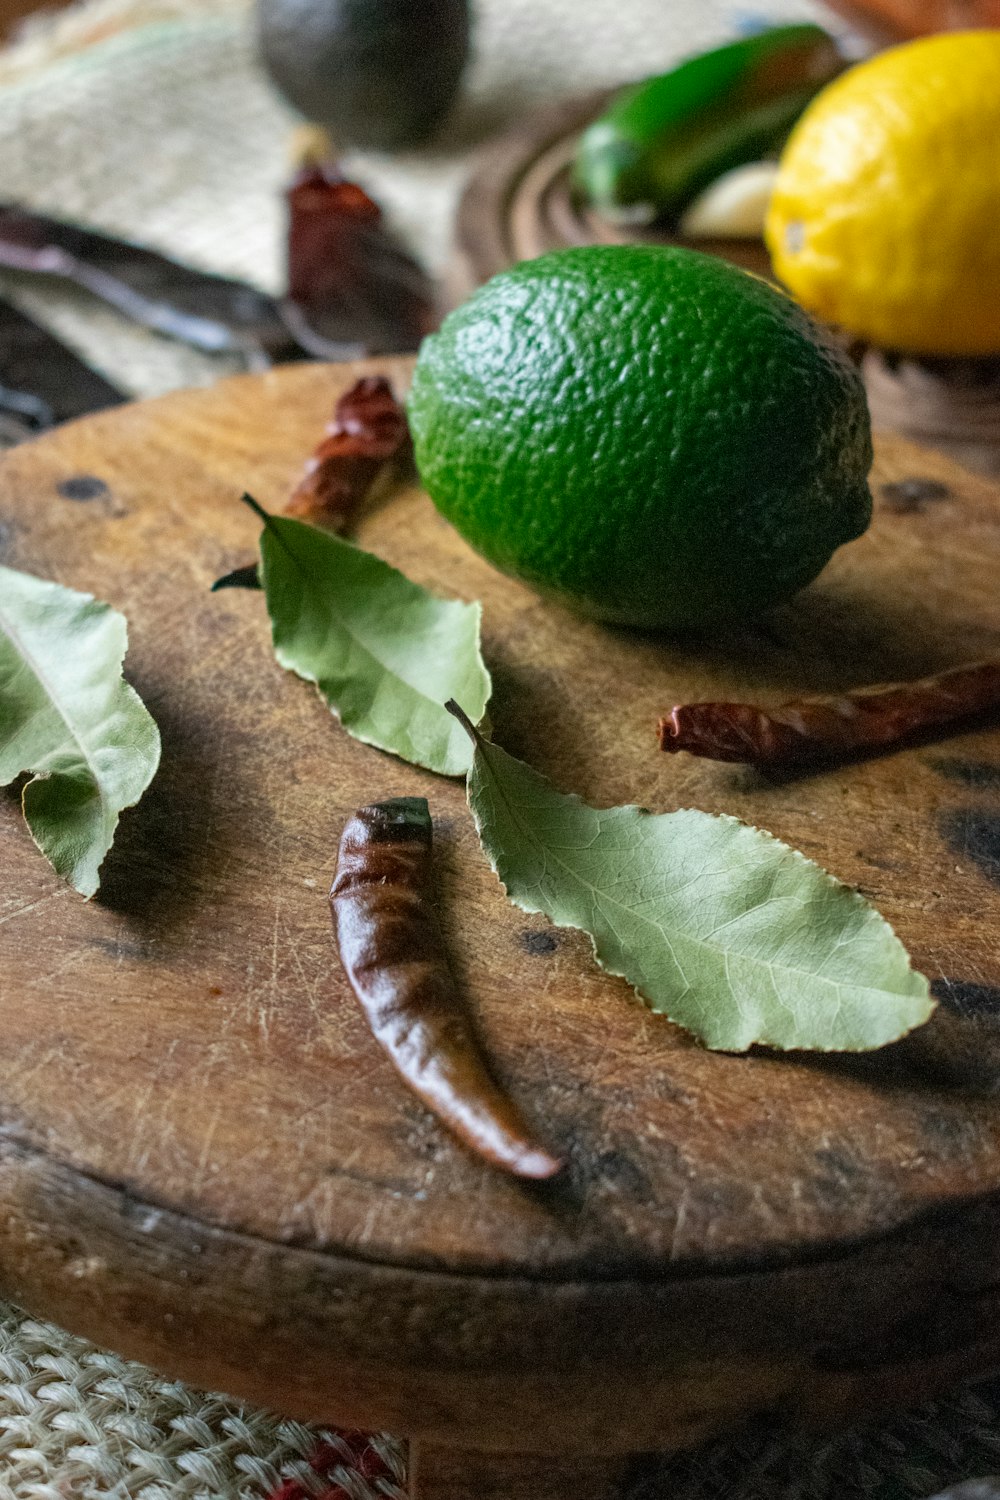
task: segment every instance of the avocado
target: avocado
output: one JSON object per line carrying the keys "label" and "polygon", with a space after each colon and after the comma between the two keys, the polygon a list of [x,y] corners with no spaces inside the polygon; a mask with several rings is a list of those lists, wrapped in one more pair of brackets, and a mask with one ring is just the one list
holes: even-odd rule
{"label": "avocado", "polygon": [[411,146],[426,138],[446,113],[456,93],[469,45],[468,0],[257,0],[257,14],[261,57],[270,77],[287,99],[308,119],[326,128],[338,146],[397,148]]}

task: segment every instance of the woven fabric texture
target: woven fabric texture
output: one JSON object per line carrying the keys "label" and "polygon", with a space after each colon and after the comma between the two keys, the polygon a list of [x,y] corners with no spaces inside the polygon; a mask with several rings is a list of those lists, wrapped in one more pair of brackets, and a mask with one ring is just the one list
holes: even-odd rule
{"label": "woven fabric texture", "polygon": [[91,1346],[84,1341],[0,1304],[0,1500],[263,1500],[284,1490],[287,1500],[320,1500],[339,1484],[338,1500],[404,1500],[405,1457],[402,1445],[387,1438],[373,1438],[371,1446],[380,1463],[364,1463],[367,1444],[254,1410],[223,1396],[205,1394]]}

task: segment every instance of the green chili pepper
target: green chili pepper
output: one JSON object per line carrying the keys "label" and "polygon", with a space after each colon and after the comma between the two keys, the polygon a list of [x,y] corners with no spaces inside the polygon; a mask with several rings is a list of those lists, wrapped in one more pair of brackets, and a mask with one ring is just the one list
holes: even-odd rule
{"label": "green chili pepper", "polygon": [[639,221],[675,217],[701,190],[722,173],[779,149],[791,128],[813,96],[847,65],[832,37],[819,26],[804,24],[778,27],[691,58],[671,71],[622,91],[582,135],[576,161],[575,180],[589,201],[608,216]]}

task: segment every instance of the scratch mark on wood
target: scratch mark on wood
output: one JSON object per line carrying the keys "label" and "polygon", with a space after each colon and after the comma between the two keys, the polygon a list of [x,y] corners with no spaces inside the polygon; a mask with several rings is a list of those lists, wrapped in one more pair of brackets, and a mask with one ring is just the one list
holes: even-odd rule
{"label": "scratch mark on wood", "polygon": [[678,1260],[683,1254],[684,1233],[687,1222],[689,1206],[691,1201],[691,1190],[689,1185],[685,1184],[678,1202],[669,1246],[668,1257],[671,1262]]}
{"label": "scratch mark on wood", "polygon": [[32,902],[17,907],[12,911],[0,917],[0,927],[12,921],[36,911],[54,901],[65,897],[65,890],[58,889],[49,892]]}
{"label": "scratch mark on wood", "polygon": [[202,1143],[202,1147],[191,1183],[191,1192],[195,1194],[199,1192],[205,1180],[210,1156],[214,1140],[223,1112],[222,1105],[220,1101],[214,1109],[208,1124]]}

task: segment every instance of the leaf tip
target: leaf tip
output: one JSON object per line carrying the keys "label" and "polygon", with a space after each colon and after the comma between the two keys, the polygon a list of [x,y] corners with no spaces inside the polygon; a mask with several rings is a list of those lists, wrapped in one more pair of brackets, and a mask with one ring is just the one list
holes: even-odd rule
{"label": "leaf tip", "polygon": [[262,587],[260,580],[258,565],[255,563],[237,568],[215,580],[210,587],[210,592],[215,593],[222,590],[239,588],[259,591]]}
{"label": "leaf tip", "polygon": [[455,699],[451,698],[446,701],[444,705],[445,710],[455,718],[466,732],[474,745],[478,745],[480,740],[478,731],[468,716]]}
{"label": "leaf tip", "polygon": [[248,506],[259,518],[265,525],[269,524],[271,517],[268,512],[264,509],[256,499],[247,492],[244,492],[241,497],[241,502]]}

